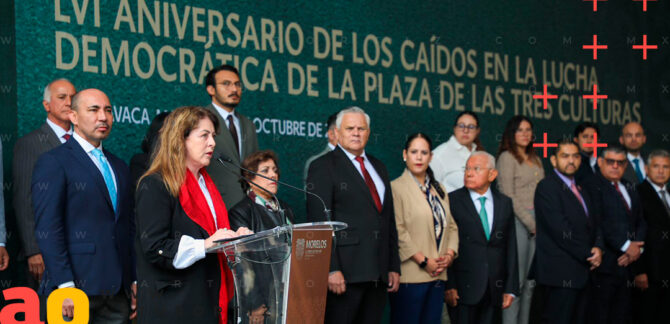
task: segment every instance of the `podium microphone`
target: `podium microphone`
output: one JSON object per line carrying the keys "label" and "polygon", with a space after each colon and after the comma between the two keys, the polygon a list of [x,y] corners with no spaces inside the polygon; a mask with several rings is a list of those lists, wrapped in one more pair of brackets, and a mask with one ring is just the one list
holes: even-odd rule
{"label": "podium microphone", "polygon": [[[327,208],[325,203],[322,198],[318,195],[314,193],[278,180],[272,179],[263,175],[243,167],[234,162],[232,159],[221,153],[216,158],[223,166],[230,170],[226,165],[226,162],[240,169],[250,173],[254,175],[268,180],[273,181],[279,184],[293,189],[315,197],[320,201],[324,209],[324,213],[327,221],[331,221],[331,211]],[[248,179],[243,179],[250,182],[265,191],[271,194],[278,201],[278,200],[274,194],[262,187],[254,183]],[[239,177],[242,178],[242,176]],[[283,215],[283,209],[282,212]]]}

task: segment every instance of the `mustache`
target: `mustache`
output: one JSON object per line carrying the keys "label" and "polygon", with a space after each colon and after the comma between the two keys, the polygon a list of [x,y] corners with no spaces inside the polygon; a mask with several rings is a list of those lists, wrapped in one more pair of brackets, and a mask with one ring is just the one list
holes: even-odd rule
{"label": "mustache", "polygon": [[101,123],[96,124],[96,128],[105,127],[110,128],[109,124],[105,122],[101,122]]}

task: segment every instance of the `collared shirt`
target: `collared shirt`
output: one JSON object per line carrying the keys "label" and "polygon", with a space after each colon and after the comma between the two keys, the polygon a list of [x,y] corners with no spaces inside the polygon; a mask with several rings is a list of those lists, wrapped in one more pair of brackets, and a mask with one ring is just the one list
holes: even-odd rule
{"label": "collared shirt", "polygon": [[[195,239],[187,235],[182,235],[179,243],[177,252],[173,260],[173,266],[177,269],[183,269],[206,257],[205,243],[205,239]],[[211,196],[206,186],[205,180],[200,172],[198,178],[198,183],[214,219],[215,228],[218,228],[216,214]]]}
{"label": "collared shirt", "polygon": [[[617,185],[621,193],[624,198],[626,204],[627,204],[628,208],[632,208],[631,199],[626,189],[626,186],[624,185],[619,181],[618,180]],[[627,240],[622,246],[620,250],[625,253],[629,246],[631,241]],[[615,184],[611,182],[609,182],[613,185]]]}
{"label": "collared shirt", "polygon": [[646,180],[650,183],[652,187],[656,192],[660,199],[664,199],[663,198],[660,191],[663,190],[664,190],[665,200],[666,201],[669,203],[670,203],[670,195],[667,190],[667,184],[666,184],[661,187],[660,187],[647,178]]}
{"label": "collared shirt", "polygon": [[645,165],[644,160],[641,155],[637,156],[632,155],[631,153],[627,153],[627,157],[630,163],[634,170],[635,165],[633,161],[633,159],[637,159],[639,160],[638,164],[639,164],[640,171],[644,179],[646,176]]}
{"label": "collared shirt", "polygon": [[327,144],[331,151],[335,149],[337,147],[329,142]]}
{"label": "collared shirt", "polygon": [[[100,172],[103,176],[103,170],[102,166],[98,160],[93,154],[92,151],[97,148],[90,143],[84,139],[75,132],[72,136],[79,144],[84,150]],[[117,193],[118,191],[118,187],[117,182],[114,171],[110,163],[107,160],[112,177]],[[102,142],[97,149],[103,150]]]}
{"label": "collared shirt", "polygon": [[[566,176],[560,172],[556,169],[554,169],[554,171],[564,183],[568,188],[572,188],[572,184],[575,184],[577,187],[574,177],[570,178]],[[585,205],[586,203],[584,202],[584,209],[588,216],[588,210],[586,206]],[[579,192],[581,200],[584,201],[583,194],[582,196]]]}
{"label": "collared shirt", "polygon": [[[385,187],[384,183],[382,179],[372,165],[364,152],[360,155],[364,158],[364,165],[375,185],[377,191],[380,197],[379,197],[382,204],[384,203],[385,191]],[[359,162],[355,160],[356,156],[340,146],[340,147],[350,160],[361,176],[364,178]]]}
{"label": "collared shirt", "polygon": [[54,132],[58,138],[61,142],[61,143],[65,143],[67,141],[62,137],[66,134],[69,134],[71,137],[73,134],[73,130],[72,126],[68,131],[65,131],[64,129],[57,125],[47,118],[46,122]]}
{"label": "collared shirt", "polygon": [[597,157],[594,157],[591,153],[589,156],[589,164],[594,173],[596,172]]}
{"label": "collared shirt", "polygon": [[433,158],[430,166],[433,171],[436,180],[444,186],[447,192],[451,192],[464,186],[465,165],[472,152],[476,150],[477,145],[474,142],[470,150],[458,142],[455,136],[452,135],[448,141],[440,145],[433,150]]}
{"label": "collared shirt", "polygon": [[489,187],[483,196],[475,191],[469,189],[470,196],[477,211],[478,215],[481,211],[481,206],[480,197],[486,197],[485,204],[485,208],[487,215],[490,232],[493,227],[494,213],[493,198],[492,193],[490,187]]}
{"label": "collared shirt", "polygon": [[238,147],[240,148],[240,152],[237,153],[241,156],[242,145],[242,141],[241,136],[242,136],[239,118],[236,116],[234,108],[231,112],[229,112],[216,104],[216,103],[212,102],[213,107],[215,108],[222,118],[228,129],[230,129],[228,118],[229,115],[232,116],[235,127],[237,131],[238,138],[236,139],[238,143]]}

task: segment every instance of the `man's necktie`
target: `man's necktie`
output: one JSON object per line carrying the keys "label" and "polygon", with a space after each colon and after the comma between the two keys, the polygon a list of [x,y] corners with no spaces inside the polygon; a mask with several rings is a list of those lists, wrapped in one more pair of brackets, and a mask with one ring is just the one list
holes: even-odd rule
{"label": "man's necktie", "polygon": [[581,203],[586,214],[588,217],[588,211],[584,201],[576,186],[574,180],[571,184],[571,190],[580,202]]}
{"label": "man's necktie", "polygon": [[479,198],[481,205],[480,211],[479,215],[486,235],[487,241],[490,239],[490,225],[489,225],[487,212],[485,206],[486,197],[483,196]]}
{"label": "man's necktie", "polygon": [[91,152],[96,158],[99,162],[102,168],[102,174],[107,188],[111,199],[114,210],[116,213],[117,205],[117,194],[116,189],[114,183],[113,176],[111,172],[111,168],[107,160],[104,156],[101,150],[96,148]]}
{"label": "man's necktie", "polygon": [[620,189],[618,185],[620,183],[616,182],[614,183],[614,187],[619,196],[623,203],[626,208],[628,214],[630,214],[631,210],[630,207],[627,202]]}
{"label": "man's necktie", "polygon": [[361,170],[363,174],[365,182],[369,189],[373,199],[378,211],[381,213],[382,209],[382,204],[378,192],[374,183],[370,175],[366,169],[364,163],[364,159],[362,156],[358,156],[354,159],[359,162]]}
{"label": "man's necktie", "polygon": [[68,133],[65,134],[61,137],[66,141],[70,139],[71,135]]}
{"label": "man's necktie", "polygon": [[634,169],[636,173],[639,182],[640,182],[644,181],[644,177],[643,175],[639,163],[640,165],[640,161],[638,158],[634,158],[632,161],[634,166]]}
{"label": "man's necktie", "polygon": [[661,199],[664,205],[667,212],[668,216],[670,216],[670,205],[666,197],[666,193],[667,193],[665,189],[663,189],[659,191],[659,192],[661,196]]}
{"label": "man's necktie", "polygon": [[238,133],[236,127],[234,123],[234,120],[232,115],[228,115],[227,119],[228,121],[229,126],[228,127],[234,142],[236,150],[238,156],[241,156],[238,139]]}

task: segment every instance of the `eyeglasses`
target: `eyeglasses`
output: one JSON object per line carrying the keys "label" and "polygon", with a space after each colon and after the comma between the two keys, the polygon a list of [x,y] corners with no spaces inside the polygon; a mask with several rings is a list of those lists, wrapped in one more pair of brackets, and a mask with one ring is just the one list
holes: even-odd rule
{"label": "eyeglasses", "polygon": [[230,89],[230,87],[234,85],[236,88],[241,89],[242,89],[243,86],[241,82],[240,81],[232,82],[227,80],[220,83],[224,88],[229,89]]}
{"label": "eyeglasses", "polygon": [[472,131],[478,128],[478,126],[473,124],[465,125],[467,124],[460,123],[455,126],[461,130],[461,131],[465,131],[465,129]]}
{"label": "eyeglasses", "polygon": [[476,166],[472,168],[465,167],[463,168],[464,172],[473,171],[476,173],[479,173],[485,170],[489,170],[491,168],[482,168],[478,166]]}
{"label": "eyeglasses", "polygon": [[608,158],[604,158],[605,161],[608,166],[612,166],[616,164],[623,167],[624,166],[627,164],[627,160],[625,159],[621,160],[617,160]]}

